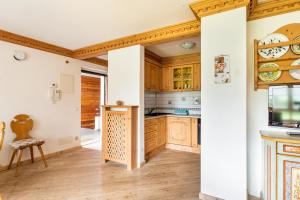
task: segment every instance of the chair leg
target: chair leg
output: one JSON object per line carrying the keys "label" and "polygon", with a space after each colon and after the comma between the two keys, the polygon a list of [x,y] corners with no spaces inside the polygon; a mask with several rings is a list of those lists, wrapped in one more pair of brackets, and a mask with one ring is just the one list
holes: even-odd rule
{"label": "chair leg", "polygon": [[41,155],[41,157],[43,161],[46,168],[48,167],[44,154],[42,148],[40,144],[38,147],[38,148]]}
{"label": "chair leg", "polygon": [[34,159],[33,146],[28,147],[30,148],[31,162],[34,163]]}
{"label": "chair leg", "polygon": [[10,169],[14,160],[16,154],[18,150],[16,149],[14,149],[10,162],[8,167],[8,171]]}
{"label": "chair leg", "polygon": [[18,176],[19,168],[20,164],[21,166],[21,161],[23,150],[24,149],[20,149],[18,153],[19,154],[18,157],[19,155],[17,163],[15,176]]}

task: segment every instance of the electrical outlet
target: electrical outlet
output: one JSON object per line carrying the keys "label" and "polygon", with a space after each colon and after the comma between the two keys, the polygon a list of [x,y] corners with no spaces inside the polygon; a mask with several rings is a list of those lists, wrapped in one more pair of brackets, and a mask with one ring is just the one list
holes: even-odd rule
{"label": "electrical outlet", "polygon": [[168,105],[171,105],[172,103],[172,101],[170,100],[168,100]]}

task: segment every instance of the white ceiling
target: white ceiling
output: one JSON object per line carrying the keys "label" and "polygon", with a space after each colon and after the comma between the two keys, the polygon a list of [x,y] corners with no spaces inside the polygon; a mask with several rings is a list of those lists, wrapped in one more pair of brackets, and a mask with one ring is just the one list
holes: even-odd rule
{"label": "white ceiling", "polygon": [[[161,57],[168,57],[182,55],[195,53],[199,53],[200,51],[200,35],[199,37],[195,37],[181,40],[174,41],[172,42],[159,44],[146,47],[147,49],[160,56]],[[185,49],[181,47],[181,44],[184,42],[188,42],[186,41],[191,41],[195,43],[196,44],[194,48],[190,49]]]}
{"label": "white ceiling", "polygon": [[0,0],[0,29],[30,37],[73,50],[79,48],[101,42],[107,41],[142,32],[195,19],[193,14],[188,5],[195,0]]}

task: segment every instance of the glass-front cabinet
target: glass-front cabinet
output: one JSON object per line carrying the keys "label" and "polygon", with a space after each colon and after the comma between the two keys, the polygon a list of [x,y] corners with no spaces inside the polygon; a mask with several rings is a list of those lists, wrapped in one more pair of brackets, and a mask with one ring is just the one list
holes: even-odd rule
{"label": "glass-front cabinet", "polygon": [[193,65],[185,65],[181,66],[173,67],[172,72],[172,89],[177,91],[184,90],[193,90]]}

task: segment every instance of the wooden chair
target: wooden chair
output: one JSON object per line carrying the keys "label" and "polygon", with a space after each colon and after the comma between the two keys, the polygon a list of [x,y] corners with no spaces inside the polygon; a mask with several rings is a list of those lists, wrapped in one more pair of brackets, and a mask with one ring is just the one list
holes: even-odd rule
{"label": "wooden chair", "polygon": [[4,122],[0,122],[0,150],[1,150],[3,145],[4,139],[5,127],[5,123]]}
{"label": "wooden chair", "polygon": [[22,154],[24,149],[29,148],[30,150],[31,158],[31,162],[34,163],[33,146],[37,146],[39,151],[41,155],[41,159],[43,160],[45,167],[48,167],[43,151],[41,146],[45,143],[45,141],[31,137],[29,134],[33,127],[33,121],[28,115],[22,114],[14,117],[14,120],[10,123],[12,131],[16,134],[16,138],[14,140],[10,145],[14,150],[9,164],[8,169],[10,169],[17,153],[18,153],[18,158],[16,167],[16,171],[15,175],[18,176],[18,170],[21,163]]}

